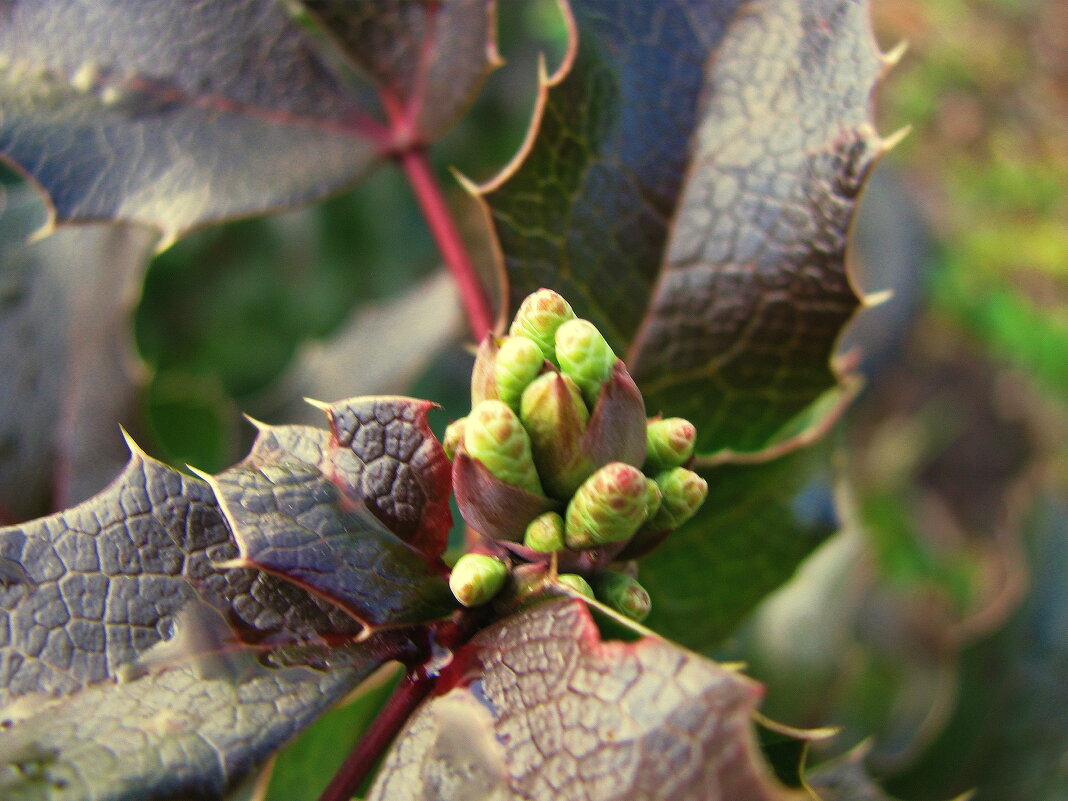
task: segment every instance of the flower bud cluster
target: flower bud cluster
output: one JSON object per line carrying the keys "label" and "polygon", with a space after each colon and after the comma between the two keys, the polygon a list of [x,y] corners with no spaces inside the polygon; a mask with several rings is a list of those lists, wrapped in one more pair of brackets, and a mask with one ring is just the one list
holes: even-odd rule
{"label": "flower bud cluster", "polygon": [[649,596],[631,576],[604,570],[611,562],[645,553],[695,513],[707,494],[707,482],[685,466],[692,460],[696,432],[693,424],[678,418],[647,420],[643,398],[626,368],[593,323],[576,317],[566,299],[545,288],[525,298],[505,338],[489,337],[481,344],[472,377],[472,411],[448,427],[443,445],[453,464],[453,480],[459,509],[467,524],[484,538],[484,545],[495,554],[466,554],[453,569],[452,591],[463,605],[478,605],[492,599],[505,585],[510,566],[517,562],[558,564],[576,571],[556,575],[556,583],[580,594],[594,596],[631,618],[641,619],[649,610]]}

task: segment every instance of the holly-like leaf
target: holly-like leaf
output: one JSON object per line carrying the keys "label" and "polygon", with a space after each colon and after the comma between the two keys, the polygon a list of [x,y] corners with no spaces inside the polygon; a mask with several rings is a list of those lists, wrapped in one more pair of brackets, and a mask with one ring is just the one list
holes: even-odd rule
{"label": "holly-like leaf", "polygon": [[209,479],[240,549],[239,563],[275,574],[332,601],[370,628],[424,622],[445,616],[455,605],[445,580],[446,568],[436,559],[444,550],[451,519],[447,503],[451,487],[448,461],[425,421],[430,403],[397,397],[381,397],[348,401],[326,407],[333,432],[303,427],[262,428],[251,454],[241,463]]}
{"label": "holly-like leaf", "polygon": [[[236,529],[234,537],[210,485],[164,466],[135,448],[124,472],[108,489],[72,510],[0,531],[0,716],[0,792],[3,798],[216,798],[385,659],[411,659],[423,646],[421,628],[398,628],[399,624],[448,612],[449,604],[427,605],[444,583],[434,566],[450,524],[437,493],[448,490],[448,465],[426,426],[426,402],[379,397],[335,404],[333,432],[301,427],[266,428],[248,460],[211,480],[224,490],[256,475],[291,477],[301,465],[308,474],[303,484],[290,483],[278,509],[263,505],[233,513],[234,499],[223,494],[223,504]],[[370,534],[379,561],[334,565],[315,538],[280,526],[307,508],[312,522],[340,519],[355,526],[351,532],[332,532],[338,541]],[[331,590],[295,574],[317,567],[327,581],[351,577],[355,594],[392,583],[370,623],[389,630],[371,634]],[[268,549],[276,575],[237,564],[249,544],[292,544],[288,552]],[[243,498],[268,503],[281,500],[256,484]],[[250,535],[246,512],[272,525]]]}
{"label": "holly-like leaf", "polygon": [[602,641],[583,601],[565,599],[545,602],[505,620],[475,636],[442,678],[453,685],[420,707],[386,759],[369,799],[383,799],[531,799],[561,801],[596,798],[611,801],[657,798],[687,801],[796,799],[798,795],[777,784],[761,760],[749,718],[762,693],[759,684],[660,639],[648,638],[632,643]]}
{"label": "holly-like leaf", "polygon": [[[379,71],[361,84],[341,50],[292,17],[284,4],[270,0],[184,4],[160,0],[47,1],[7,3],[0,17],[0,152],[30,174],[48,193],[57,221],[115,219],[139,221],[161,228],[165,244],[196,225],[306,203],[351,184],[394,147],[437,136],[458,115],[494,64],[491,0],[447,4],[454,12],[435,13],[436,3],[328,4],[332,25],[382,28],[395,38],[388,42],[369,36],[367,61],[388,61],[399,51],[421,54],[406,74],[419,90],[399,99],[388,122],[375,120],[374,98]],[[448,95],[427,96],[422,90],[449,84]],[[472,29],[452,30],[450,25],[470,25]]]}
{"label": "holly-like leaf", "polygon": [[119,424],[136,427],[139,366],[130,338],[131,306],[157,235],[149,229],[131,225],[95,225],[60,231],[38,241],[27,241],[44,216],[42,204],[29,187],[20,185],[7,190],[0,215],[0,374],[6,378],[0,383],[0,508],[16,520],[30,519],[53,508],[74,505],[101,490],[122,470],[127,454],[115,432]]}
{"label": "holly-like leaf", "polygon": [[838,528],[829,486],[825,451],[817,448],[796,452],[776,461],[755,465],[727,465],[699,470],[710,486],[707,499],[695,517],[670,534],[656,550],[640,561],[640,579],[652,597],[652,610],[646,624],[663,635],[697,651],[708,652],[731,633],[764,596],[788,580],[802,560]]}
{"label": "holly-like leaf", "polygon": [[886,146],[869,123],[870,94],[884,63],[871,37],[866,0],[767,0],[760,2],[689,0],[636,4],[613,0],[571,0],[572,50],[556,75],[543,80],[537,116],[528,143],[515,165],[483,190],[505,260],[512,307],[540,285],[554,288],[568,298],[578,314],[592,320],[627,361],[652,411],[689,418],[699,426],[698,452],[758,451],[769,445],[780,429],[838,381],[828,363],[839,331],[860,303],[843,264],[847,233],[859,193],[875,156]]}

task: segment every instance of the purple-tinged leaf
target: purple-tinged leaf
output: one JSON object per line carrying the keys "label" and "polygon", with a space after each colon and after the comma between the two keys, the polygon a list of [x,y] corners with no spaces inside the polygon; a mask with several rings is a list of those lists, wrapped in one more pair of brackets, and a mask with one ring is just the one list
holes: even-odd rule
{"label": "purple-tinged leaf", "polygon": [[0,359],[0,483],[0,507],[16,519],[28,519],[48,511],[73,505],[97,493],[121,472],[128,454],[117,434],[119,424],[136,430],[139,365],[130,337],[131,308],[157,233],[132,225],[91,225],[57,232],[36,242],[26,241],[44,217],[43,205],[28,186],[7,190],[0,219]]}
{"label": "purple-tinged leaf", "polygon": [[[110,799],[219,798],[255,766],[384,660],[413,658],[425,648],[423,628],[396,628],[419,615],[412,611],[446,585],[432,564],[437,559],[414,549],[392,533],[354,497],[341,496],[339,483],[325,479],[320,462],[335,468],[333,438],[328,431],[299,427],[265,429],[250,458],[218,479],[237,484],[256,472],[290,478],[303,468],[304,484],[291,483],[275,518],[298,517],[298,511],[364,526],[374,547],[360,557],[379,582],[391,582],[397,589],[376,602],[374,624],[392,629],[367,636],[366,627],[335,603],[303,588],[313,581],[298,582],[234,564],[241,555],[210,486],[134,451],[124,473],[105,491],[65,513],[0,530],[0,718],[0,794],[5,798]],[[300,539],[300,532],[266,527],[252,541],[295,542],[283,565],[290,573],[324,555],[316,538]],[[356,563],[325,564],[327,580],[355,576],[349,593],[371,592]],[[405,400],[414,412],[407,421],[418,433],[426,404]],[[338,515],[319,509],[324,497],[338,502]],[[442,602],[425,614],[445,614],[453,605]],[[422,466],[432,474],[437,457],[431,453]],[[253,484],[265,503],[278,499]],[[359,399],[334,408],[361,408]],[[430,514],[428,531],[442,523]],[[245,545],[249,532],[238,531],[238,541]],[[390,399],[370,399],[373,409]]]}
{"label": "purple-tinged leaf", "polygon": [[477,532],[492,539],[499,540],[522,541],[527,525],[537,516],[548,511],[563,511],[563,506],[560,502],[505,482],[494,475],[478,460],[470,456],[462,447],[456,455],[453,465],[456,499],[461,515],[469,526]]}
{"label": "purple-tinged leaf", "polygon": [[452,522],[448,499],[451,493],[451,466],[441,446],[428,425],[427,416],[434,403],[396,396],[380,396],[341,401],[324,407],[330,422],[332,438],[329,454],[332,464],[331,477],[347,495],[362,497],[368,507],[395,534],[414,548],[432,557],[438,557],[444,552]]}
{"label": "purple-tinged leaf", "polygon": [[429,2],[425,0],[378,0],[374,3],[353,3],[348,0],[302,0],[302,4],[339,44],[346,55],[369,75],[378,87],[390,114],[399,114],[412,133],[423,140],[435,139],[448,128],[469,104],[471,97],[500,62],[495,43],[495,0],[452,0]]}
{"label": "purple-tinged leaf", "polygon": [[537,117],[523,154],[484,193],[504,256],[512,306],[542,285],[563,293],[579,315],[594,321],[616,351],[625,354],[651,413],[688,418],[698,426],[698,454],[763,450],[786,424],[838,382],[829,364],[839,331],[860,303],[844,269],[846,237],[859,192],[873,160],[885,146],[869,120],[870,94],[885,62],[871,37],[866,0],[683,0],[638,4],[612,0],[572,0],[566,6],[573,16],[572,50],[557,74],[543,81]]}
{"label": "purple-tinged leaf", "polygon": [[[447,104],[405,108],[401,119],[374,120],[376,86],[359,84],[338,48],[293,19],[283,3],[267,0],[184,4],[164,0],[26,1],[6,3],[0,16],[0,150],[47,191],[58,222],[114,219],[143,222],[160,228],[166,244],[191,228],[220,219],[263,212],[309,202],[353,183],[393,148],[424,136],[417,125],[431,125],[424,138],[436,137],[459,114],[494,63],[489,2],[464,5],[464,15],[441,14],[436,25],[415,24],[418,16],[372,3],[351,4],[348,14],[408,38],[402,49],[438,55],[412,68],[412,79],[427,89],[451,82]],[[483,17],[476,27],[488,37],[476,42],[467,31],[452,31],[446,25],[474,23],[480,9]],[[485,69],[475,72],[466,48],[474,48]],[[464,68],[455,75],[447,70],[454,60]]]}
{"label": "purple-tinged leaf", "polygon": [[452,685],[420,707],[386,759],[368,799],[495,799],[535,799],[539,801],[669,799],[676,801],[785,801],[799,796],[776,783],[761,758],[749,719],[763,692],[757,683],[663,640],[648,638],[632,643],[602,641],[583,601],[555,600],[535,606],[476,635],[441,680]]}

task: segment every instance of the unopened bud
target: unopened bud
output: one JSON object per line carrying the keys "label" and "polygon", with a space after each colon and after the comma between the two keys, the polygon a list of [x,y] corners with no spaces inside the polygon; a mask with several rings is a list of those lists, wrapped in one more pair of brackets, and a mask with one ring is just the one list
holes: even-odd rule
{"label": "unopened bud", "polygon": [[564,523],[563,518],[557,512],[547,512],[534,519],[527,527],[524,538],[524,545],[534,551],[540,553],[551,553],[565,549]]}
{"label": "unopened bud", "polygon": [[624,615],[639,622],[647,617],[651,608],[651,602],[649,594],[636,579],[621,573],[606,570],[594,576],[591,581],[597,599]]}
{"label": "unopened bud", "polygon": [[647,483],[646,508],[646,520],[652,519],[658,513],[662,503],[662,494],[659,486],[654,479],[648,478]]}
{"label": "unopened bud", "polygon": [[550,494],[561,499],[568,499],[593,468],[582,470],[578,464],[582,440],[589,414],[577,385],[568,377],[554,371],[540,376],[528,386],[521,400],[520,417],[531,439],[533,455],[540,477]]}
{"label": "unopened bud", "polygon": [[487,400],[478,404],[467,417],[464,429],[464,446],[468,454],[482,463],[487,470],[502,481],[537,495],[543,494],[532,456],[529,436],[517,416],[507,404],[497,400]]}
{"label": "unopened bud", "polygon": [[655,480],[661,490],[662,500],[659,510],[651,520],[651,526],[656,529],[675,529],[691,518],[704,502],[708,491],[707,481],[695,472],[681,467],[677,467],[657,474]]}
{"label": "unopened bud", "polygon": [[460,418],[449,425],[445,431],[442,443],[443,448],[447,457],[451,461],[455,456],[456,452],[464,440],[464,431],[466,423],[466,418]]}
{"label": "unopened bud", "polygon": [[497,394],[499,399],[518,412],[521,395],[526,388],[538,375],[544,363],[542,351],[536,343],[524,337],[509,337],[502,342],[497,353],[494,371]]}
{"label": "unopened bud", "polygon": [[591,407],[595,404],[602,384],[607,380],[617,359],[607,342],[594,325],[587,320],[576,319],[567,322],[560,326],[556,333],[555,345],[557,357],[562,371],[572,378],[582,391],[584,397]]}
{"label": "unopened bud", "polygon": [[484,400],[497,399],[495,367],[499,347],[496,338],[491,334],[487,334],[479,346],[472,371],[471,386],[471,398],[472,406],[476,406]]}
{"label": "unopened bud", "polygon": [[575,318],[574,311],[564,298],[554,291],[547,289],[540,289],[525,298],[515,316],[509,330],[510,335],[525,337],[535,342],[541,350],[544,358],[559,366],[555,352],[555,335],[559,327],[567,321]]}
{"label": "unopened bud", "polygon": [[635,467],[619,462],[613,462],[599,469],[582,484],[572,498],[566,510],[565,537],[568,549],[579,550],[628,539],[635,533],[645,519],[649,503],[649,490],[646,476]]}
{"label": "unopened bud", "polygon": [[589,583],[580,575],[572,573],[566,573],[557,575],[557,583],[568,587],[582,595],[594,599],[595,595],[593,590]]}
{"label": "unopened bud", "polygon": [[692,423],[681,418],[668,418],[650,422],[647,427],[646,437],[647,443],[647,455],[644,467],[647,472],[655,473],[685,464],[693,455],[696,436],[696,428]]}
{"label": "unopened bud", "polygon": [[466,607],[476,606],[485,604],[500,592],[503,587],[509,572],[508,567],[504,562],[490,555],[467,553],[459,558],[452,570],[449,581],[450,589],[457,600]]}

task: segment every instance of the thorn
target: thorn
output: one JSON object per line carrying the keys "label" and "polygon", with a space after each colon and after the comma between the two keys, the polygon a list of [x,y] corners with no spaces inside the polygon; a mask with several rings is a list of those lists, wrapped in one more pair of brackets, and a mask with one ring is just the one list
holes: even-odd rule
{"label": "thorn", "polygon": [[912,132],[912,125],[906,125],[894,133],[886,137],[882,138],[878,144],[880,155],[884,154],[895,147],[907,136]]}
{"label": "thorn", "polygon": [[126,429],[120,424],[119,426],[121,434],[132,456],[135,456],[145,458],[150,458],[146,452],[138,445]]}
{"label": "thorn", "polygon": [[461,188],[471,196],[477,198],[480,194],[480,190],[478,185],[455,167],[450,167],[450,172],[456,181],[460,184]]}
{"label": "thorn", "polygon": [[865,308],[874,308],[883,304],[892,299],[895,293],[893,289],[887,289],[870,293],[863,296],[861,301]]}
{"label": "thorn", "polygon": [[332,404],[307,397],[301,398],[307,403],[313,407],[321,410],[329,416],[332,416]]}
{"label": "thorn", "polygon": [[270,429],[271,426],[253,417],[249,413],[244,413],[243,417],[259,431],[262,432]]}
{"label": "thorn", "polygon": [[908,50],[909,46],[907,40],[901,40],[900,42],[885,53],[880,56],[883,66],[884,73],[896,66]]}
{"label": "thorn", "polygon": [[214,476],[198,468],[188,464],[186,464],[186,469],[190,471],[194,475],[214,486],[216,482],[215,481]]}

